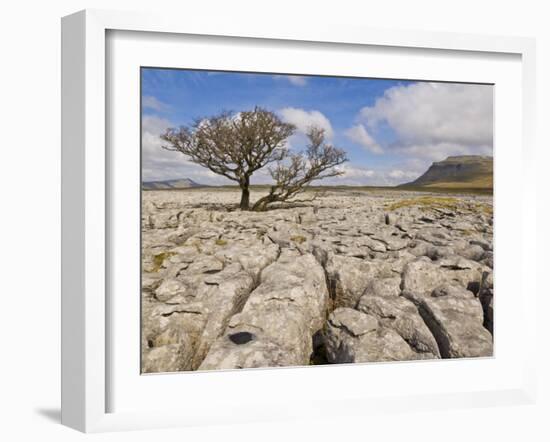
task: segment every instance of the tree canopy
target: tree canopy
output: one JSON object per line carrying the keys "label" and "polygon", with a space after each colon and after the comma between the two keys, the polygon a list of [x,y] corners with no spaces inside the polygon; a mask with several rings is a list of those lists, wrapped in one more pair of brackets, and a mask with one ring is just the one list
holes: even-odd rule
{"label": "tree canopy", "polygon": [[198,119],[190,126],[181,126],[177,129],[169,128],[160,138],[168,144],[161,146],[167,150],[181,152],[192,162],[207,168],[215,173],[238,183],[242,191],[240,206],[242,210],[250,210],[250,179],[254,172],[271,164],[275,164],[269,171],[275,183],[271,188],[269,194],[261,198],[252,206],[253,210],[265,210],[270,203],[287,201],[301,191],[313,181],[342,174],[334,168],[347,160],[345,152],[325,142],[324,130],[313,126],[308,132],[309,143],[304,153],[290,153],[287,144],[288,138],[295,133],[295,126],[284,122],[273,112],[257,107],[252,110],[238,113],[224,112],[211,117]]}

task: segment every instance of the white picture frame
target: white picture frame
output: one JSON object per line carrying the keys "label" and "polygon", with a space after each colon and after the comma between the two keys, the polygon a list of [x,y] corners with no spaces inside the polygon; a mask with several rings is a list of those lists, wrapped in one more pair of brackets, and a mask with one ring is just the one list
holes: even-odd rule
{"label": "white picture frame", "polygon": [[[193,412],[180,408],[132,411],[109,411],[108,397],[111,387],[109,373],[111,361],[109,337],[110,316],[108,294],[109,245],[111,231],[108,227],[110,205],[106,122],[109,116],[106,71],[108,53],[105,35],[110,31],[136,31],[169,34],[283,41],[290,44],[302,42],[348,46],[375,46],[379,48],[425,49],[441,51],[467,51],[482,59],[485,54],[508,54],[521,58],[521,144],[519,153],[525,178],[519,193],[522,207],[519,221],[535,219],[534,176],[528,176],[534,162],[535,50],[534,41],[527,38],[363,29],[340,26],[294,26],[282,24],[231,22],[220,23],[198,18],[184,24],[176,17],[136,13],[87,10],[62,18],[62,350],[62,423],[80,431],[91,432],[281,419],[317,417],[335,413],[328,405],[338,402],[338,414],[360,415],[382,410],[392,412],[410,409],[433,409],[529,403],[534,401],[535,389],[534,342],[535,324],[524,317],[520,318],[525,347],[518,355],[522,373],[499,388],[481,389],[451,393],[407,394],[372,397],[337,395],[322,401],[315,399],[308,402],[309,408],[299,404],[260,406],[251,399],[258,393],[251,392],[243,402],[232,405],[248,412],[238,417],[229,409],[224,413],[223,407],[199,407]],[[529,256],[535,256],[535,229],[529,229],[524,221],[521,233],[521,306],[536,304],[534,280],[525,276]],[[262,377],[241,372],[241,382],[248,376],[253,385],[261,385]],[[355,375],[366,366],[355,366]]]}

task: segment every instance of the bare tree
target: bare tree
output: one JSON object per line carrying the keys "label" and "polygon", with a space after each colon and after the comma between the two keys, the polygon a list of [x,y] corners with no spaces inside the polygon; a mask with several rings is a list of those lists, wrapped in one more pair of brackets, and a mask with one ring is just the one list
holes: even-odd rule
{"label": "bare tree", "polygon": [[255,171],[271,163],[280,161],[288,155],[286,140],[294,133],[295,127],[282,121],[272,112],[257,107],[253,110],[234,114],[230,112],[224,112],[213,117],[196,120],[192,126],[182,126],[178,129],[168,129],[160,138],[169,144],[161,146],[167,150],[180,152],[188,157],[191,161],[207,168],[213,172],[238,183],[242,191],[240,208],[248,211],[250,202],[250,178]]}
{"label": "bare tree", "polygon": [[241,210],[250,210],[250,178],[255,171],[269,164],[276,163],[276,167],[268,169],[275,183],[271,186],[269,194],[261,198],[253,205],[252,210],[265,211],[270,203],[285,202],[304,190],[313,181],[340,175],[344,173],[334,168],[347,160],[345,152],[325,142],[324,130],[313,126],[308,132],[309,143],[305,152],[298,154],[289,152],[286,146],[286,140],[295,132],[295,127],[282,121],[272,112],[257,107],[253,110],[236,114],[225,112],[210,118],[198,119],[192,126],[182,126],[178,129],[168,129],[160,138],[169,144],[161,146],[167,150],[181,152],[193,162],[229,179],[238,182],[242,192],[240,206]]}
{"label": "bare tree", "polygon": [[266,210],[269,204],[277,202],[288,202],[292,198],[303,191],[314,181],[341,175],[345,172],[334,168],[344,163],[347,159],[345,152],[325,142],[324,130],[317,127],[311,127],[308,132],[309,143],[305,152],[300,154],[289,154],[278,162],[275,168],[269,170],[275,184],[271,186],[269,194],[259,199],[253,206],[253,210],[260,211]]}

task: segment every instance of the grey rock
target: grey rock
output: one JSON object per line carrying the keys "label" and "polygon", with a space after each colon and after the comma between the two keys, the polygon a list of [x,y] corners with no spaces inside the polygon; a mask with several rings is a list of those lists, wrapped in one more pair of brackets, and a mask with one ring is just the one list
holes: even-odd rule
{"label": "grey rock", "polygon": [[170,344],[159,347],[156,347],[145,353],[142,363],[142,372],[147,373],[174,372],[188,370],[191,368],[189,354],[183,346],[178,344]]}
{"label": "grey rock", "polygon": [[474,244],[458,251],[458,254],[470,260],[479,261],[484,258],[485,254],[485,250],[479,245]]}
{"label": "grey rock", "polygon": [[160,285],[163,281],[162,279],[158,274],[144,273],[141,280],[142,290],[148,293],[153,293]]}
{"label": "grey rock", "polygon": [[376,278],[393,276],[390,267],[388,263],[378,263],[353,257],[335,255],[331,253],[327,260],[326,269],[331,286],[331,288],[335,294],[335,305],[343,307],[354,307],[361,296],[369,284]]}
{"label": "grey rock", "polygon": [[[257,349],[276,348],[277,361],[290,365],[308,365],[312,352],[312,337],[323,325],[328,299],[328,292],[325,282],[324,271],[312,254],[304,255],[285,249],[277,261],[265,268],[262,272],[259,286],[250,294],[242,311],[231,317],[224,335],[217,339],[201,364],[200,369],[249,367],[248,362],[258,367],[259,361],[269,361],[268,357],[260,356],[250,359],[250,347]],[[250,338],[245,343],[231,338],[235,336],[246,336]]]}
{"label": "grey rock", "polygon": [[244,269],[256,279],[261,271],[261,270],[276,260],[280,250],[279,246],[268,240],[260,240],[255,239],[251,240],[233,243],[215,252],[216,258],[228,263],[232,263],[237,262],[241,264]]}
{"label": "grey rock", "polygon": [[437,341],[442,358],[454,358],[492,356],[493,352],[492,336],[488,330],[483,327],[483,311],[480,301],[469,291],[451,286],[443,286],[437,288],[432,296],[421,298],[418,310]]}
{"label": "grey rock", "polygon": [[493,249],[492,243],[482,238],[478,238],[476,239],[470,240],[470,244],[475,245],[481,246],[483,250],[488,251],[492,251]]}
{"label": "grey rock", "polygon": [[483,324],[488,330],[493,335],[493,273],[492,272],[483,272],[482,278],[480,286],[479,294],[478,296],[482,305],[483,310],[484,314],[484,320]]}
{"label": "grey rock", "polygon": [[436,246],[444,246],[448,245],[451,240],[451,238],[443,229],[431,228],[429,229],[423,229],[415,235],[415,239],[424,241]]}
{"label": "grey rock", "polygon": [[395,276],[396,277],[382,278],[374,279],[369,282],[361,298],[368,296],[395,297],[400,295],[401,290],[400,286],[401,282],[401,277]]}
{"label": "grey rock", "polygon": [[163,281],[160,285],[155,291],[155,296],[159,301],[163,302],[169,300],[177,295],[182,295],[187,291],[187,287],[182,281],[175,279],[168,279]]}
{"label": "grey rock", "polygon": [[187,273],[205,273],[210,274],[220,272],[224,267],[223,261],[213,256],[204,255],[199,258],[195,259],[192,264],[189,265],[187,269]]}
{"label": "grey rock", "polygon": [[392,329],[381,326],[375,317],[349,308],[338,308],[329,316],[325,332],[325,340],[327,359],[332,363],[348,363],[394,361],[398,361],[415,359],[415,354],[399,334]]}
{"label": "grey rock", "polygon": [[346,308],[338,308],[330,315],[329,320],[330,326],[340,329],[345,329],[347,333],[354,337],[359,337],[367,333],[378,329],[378,320],[373,316],[361,314],[358,310]]}
{"label": "grey rock", "polygon": [[404,249],[410,244],[410,239],[406,237],[402,238],[400,234],[393,234],[388,232],[384,232],[380,234],[373,235],[372,238],[373,239],[380,242],[385,245],[386,250],[392,251],[396,251]]}
{"label": "grey rock", "polygon": [[479,269],[480,267],[477,263],[473,263],[463,258],[450,259],[446,259],[436,262],[432,262],[429,258],[423,257],[407,264],[403,270],[402,290],[404,294],[411,298],[418,299],[430,296],[433,290],[437,287],[443,284],[452,285],[466,289],[473,284],[479,284],[481,276]]}
{"label": "grey rock", "polygon": [[167,211],[166,213],[162,212],[163,213],[158,213],[150,216],[149,221],[150,227],[153,229],[165,229],[174,228],[178,227],[180,221],[178,216],[178,212]]}
{"label": "grey rock", "polygon": [[[408,191],[365,191],[358,189],[328,190],[313,201],[259,213],[235,210],[240,194],[232,190],[221,191],[206,188],[168,192],[144,191],[142,201],[142,369],[146,372],[182,370],[300,365],[325,361],[325,349],[331,351],[332,362],[437,358],[440,345],[448,345],[444,358],[470,353],[486,354],[488,330],[492,330],[493,300],[492,269],[493,264],[492,215],[476,209],[481,204],[491,204],[491,197],[455,195],[456,209],[408,205],[389,211],[389,204],[425,196]],[[340,307],[357,311],[336,316],[330,313]],[[251,199],[256,200],[262,193],[253,188]],[[475,339],[468,341],[467,336],[478,333]],[[457,323],[466,324],[462,332]],[[456,314],[451,305],[458,305]]]}
{"label": "grey rock", "polygon": [[410,346],[422,359],[433,358],[440,358],[440,353],[436,340],[424,322],[415,305],[410,301],[400,296],[370,296],[366,294],[361,297],[357,309],[369,315],[376,317],[381,325],[395,330]]}
{"label": "grey rock", "polygon": [[[228,335],[216,341],[200,366],[198,370],[220,370],[248,368],[273,367],[279,367],[300,365],[304,362],[299,358],[297,354],[287,352],[285,348],[282,348],[278,345],[265,340],[257,340],[255,335],[251,334],[251,340],[241,344],[237,344],[230,338],[233,336],[239,336],[239,331]],[[236,345],[239,345],[239,350],[235,351]],[[244,341],[249,337],[245,337]]]}

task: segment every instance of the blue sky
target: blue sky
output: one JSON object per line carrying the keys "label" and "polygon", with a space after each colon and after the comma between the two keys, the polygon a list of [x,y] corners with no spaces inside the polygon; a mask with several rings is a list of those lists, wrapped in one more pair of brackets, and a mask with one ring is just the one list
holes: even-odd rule
{"label": "blue sky", "polygon": [[[483,85],[419,82],[396,80],[219,72],[148,68],[142,68],[142,118],[143,180],[157,180],[189,177],[204,184],[224,184],[226,180],[199,166],[190,163],[182,154],[161,149],[159,136],[166,128],[190,124],[197,118],[214,115],[223,110],[241,111],[260,106],[275,112],[284,120],[297,126],[297,133],[289,141],[292,149],[301,150],[305,144],[304,132],[312,123],[325,128],[329,141],[347,152],[349,162],[344,165],[344,175],[332,179],[328,184],[373,185],[393,185],[412,180],[418,176],[434,161],[443,159],[450,155],[492,153],[492,117],[493,109],[492,86]],[[271,181],[266,171],[260,171],[252,177],[252,183],[263,183]]]}

